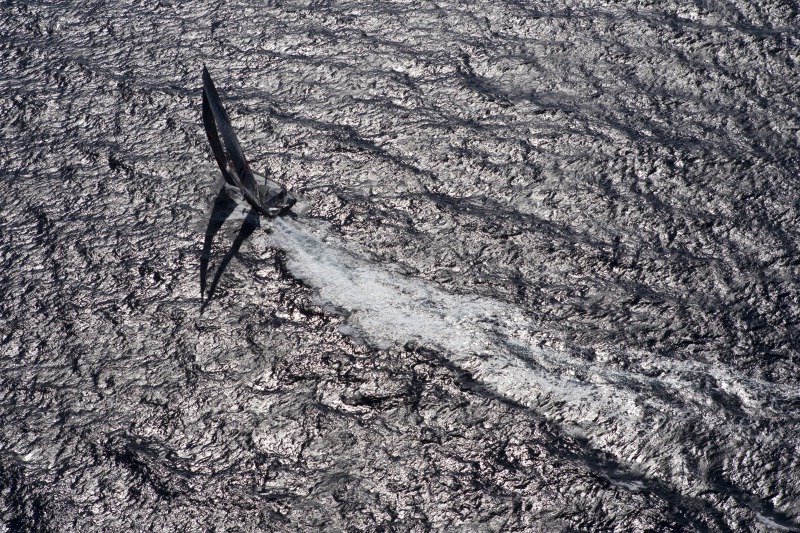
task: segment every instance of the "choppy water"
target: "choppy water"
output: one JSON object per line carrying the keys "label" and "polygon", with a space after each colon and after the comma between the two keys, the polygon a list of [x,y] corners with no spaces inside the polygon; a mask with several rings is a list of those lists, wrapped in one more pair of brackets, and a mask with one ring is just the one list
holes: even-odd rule
{"label": "choppy water", "polygon": [[[798,45],[798,7],[789,3],[610,4],[436,3],[130,3],[6,2],[0,9],[3,208],[0,219],[1,358],[0,515],[7,530],[233,529],[250,530],[797,530],[800,526],[800,333]],[[297,217],[261,224],[222,275],[217,293],[201,315],[198,270],[204,227],[219,184],[200,121],[200,67],[205,63],[212,72],[250,162],[303,197]],[[223,261],[243,220],[234,215],[214,241],[212,267]]]}

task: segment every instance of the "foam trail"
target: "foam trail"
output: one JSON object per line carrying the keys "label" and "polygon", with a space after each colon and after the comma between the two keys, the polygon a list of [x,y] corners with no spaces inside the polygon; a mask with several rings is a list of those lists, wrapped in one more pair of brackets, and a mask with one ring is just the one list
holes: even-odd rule
{"label": "foam trail", "polygon": [[[568,430],[586,437],[592,446],[609,452],[642,475],[686,481],[687,457],[676,436],[690,419],[700,428],[710,427],[717,433],[744,432],[734,424],[744,408],[755,417],[787,416],[785,405],[798,405],[795,391],[780,391],[772,384],[748,382],[718,369],[713,370],[700,364],[653,362],[647,374],[614,369],[570,355],[534,347],[535,324],[516,306],[480,297],[450,294],[427,282],[406,276],[385,266],[376,266],[348,251],[329,235],[325,227],[308,221],[274,219],[269,245],[285,251],[289,272],[317,291],[316,300],[321,306],[340,308],[347,316],[346,334],[358,335],[377,347],[412,342],[435,350],[497,394],[534,409]],[[735,413],[726,402],[714,400],[722,394],[737,398]],[[663,460],[666,447],[675,458]]]}

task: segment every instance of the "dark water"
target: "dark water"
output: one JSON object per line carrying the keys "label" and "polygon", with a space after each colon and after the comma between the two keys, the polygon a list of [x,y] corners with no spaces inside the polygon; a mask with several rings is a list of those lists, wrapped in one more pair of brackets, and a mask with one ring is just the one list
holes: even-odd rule
{"label": "dark water", "polygon": [[[0,8],[0,168],[2,172],[0,223],[0,517],[5,531],[574,531],[767,531],[800,529],[800,219],[799,6],[790,2],[609,3],[400,2],[112,2],[5,1]],[[214,298],[202,314],[198,275],[204,230],[220,181],[200,121],[200,71],[204,62],[213,74],[251,164],[300,196],[296,218],[262,223],[224,271]],[[234,214],[214,241],[210,266],[222,263],[244,221]]]}

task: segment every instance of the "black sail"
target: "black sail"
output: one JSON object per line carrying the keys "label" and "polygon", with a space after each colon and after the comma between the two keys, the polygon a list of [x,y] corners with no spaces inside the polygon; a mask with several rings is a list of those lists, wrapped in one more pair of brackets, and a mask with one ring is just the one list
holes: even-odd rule
{"label": "black sail", "polygon": [[246,200],[261,214],[270,217],[279,214],[283,211],[268,210],[263,205],[256,180],[243,153],[240,145],[231,125],[229,116],[223,107],[218,93],[207,69],[203,67],[203,121],[207,136],[216,160],[225,179],[229,183],[238,187]]}

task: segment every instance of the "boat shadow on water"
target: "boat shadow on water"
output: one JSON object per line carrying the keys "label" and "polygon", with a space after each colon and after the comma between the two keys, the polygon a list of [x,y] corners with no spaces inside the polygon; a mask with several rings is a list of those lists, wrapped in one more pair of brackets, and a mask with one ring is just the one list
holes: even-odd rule
{"label": "boat shadow on water", "polygon": [[241,205],[229,196],[224,186],[219,192],[215,200],[205,233],[203,246],[200,258],[200,287],[202,304],[200,312],[202,313],[212,300],[220,279],[231,261],[238,253],[244,241],[261,226],[259,213],[253,208],[246,209],[246,214],[234,240],[216,268],[210,286],[208,285],[209,263],[210,263],[213,240],[227,220],[237,209],[241,209]]}

